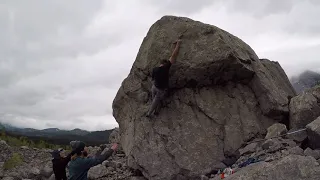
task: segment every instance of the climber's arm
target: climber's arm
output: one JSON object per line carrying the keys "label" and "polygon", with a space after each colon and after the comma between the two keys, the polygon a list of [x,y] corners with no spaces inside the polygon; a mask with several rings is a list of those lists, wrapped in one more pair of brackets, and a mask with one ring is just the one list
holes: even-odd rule
{"label": "climber's arm", "polygon": [[180,47],[181,41],[179,38],[176,43],[175,48],[169,60],[171,63],[171,64],[175,62],[176,58],[177,58]]}
{"label": "climber's arm", "polygon": [[90,169],[90,168],[102,163],[102,162],[106,160],[111,156],[112,156],[113,152],[117,150],[118,144],[114,144],[109,150],[105,149],[101,154],[101,155],[93,157],[94,158],[88,158],[84,160],[87,162],[83,163],[86,165],[85,169]]}

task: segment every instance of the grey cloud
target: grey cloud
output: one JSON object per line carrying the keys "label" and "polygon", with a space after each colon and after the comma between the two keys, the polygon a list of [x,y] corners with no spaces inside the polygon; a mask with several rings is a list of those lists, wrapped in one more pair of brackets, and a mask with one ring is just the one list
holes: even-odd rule
{"label": "grey cloud", "polygon": [[157,8],[159,13],[169,12],[182,13],[191,14],[199,11],[207,6],[211,5],[213,3],[218,0],[197,0],[199,1],[191,0],[171,0],[167,1],[149,0],[142,0],[143,2],[148,3],[156,7]]}
{"label": "grey cloud", "polygon": [[285,70],[288,76],[291,77],[300,73],[306,70],[310,70],[319,71],[320,69],[320,63],[319,58],[320,44],[317,45],[305,47],[301,47],[284,50],[278,50],[268,53],[264,54],[269,56],[267,57],[275,61],[279,61],[281,65]]}
{"label": "grey cloud", "polygon": [[[95,14],[100,8],[102,4],[102,0],[98,0],[93,2],[84,0],[77,0],[65,1],[61,0],[53,1],[44,1],[38,0],[24,1],[10,0],[1,2],[1,14],[6,15],[4,21],[0,22],[3,29],[7,32],[6,34],[2,33],[4,37],[10,38],[11,42],[10,43],[19,46],[25,47],[27,43],[38,43],[41,48],[42,43],[49,44],[53,44],[58,40],[69,40],[68,36],[76,38],[78,34],[81,34],[84,29],[92,19]],[[8,43],[7,41],[2,43]]]}
{"label": "grey cloud", "polygon": [[[75,57],[80,54],[93,54],[100,51],[109,44],[116,43],[120,40],[113,36],[85,37],[84,35],[86,28],[91,22],[93,18],[100,9],[103,4],[102,0],[92,1],[80,0],[62,1],[64,0],[50,1],[44,1],[38,0],[24,1],[10,0],[10,1],[0,1],[0,25],[3,31],[0,35],[0,63],[1,77],[6,77],[0,80],[2,85],[8,85],[10,81],[17,81],[22,77],[30,76],[41,73],[41,68],[37,68],[39,63],[43,61],[54,61],[54,58],[61,57]],[[9,67],[4,67],[2,61],[11,62]]]}
{"label": "grey cloud", "polygon": [[292,9],[295,6],[293,5],[299,1],[297,0],[280,0],[282,1],[274,0],[266,0],[262,1],[248,0],[243,1],[233,0],[229,0],[229,5],[228,7],[230,12],[234,11],[243,13],[250,14],[257,18],[261,18],[274,14],[285,13],[289,13]]}
{"label": "grey cloud", "polygon": [[[27,122],[22,119],[32,119],[36,121],[48,122],[59,120],[70,120],[80,118],[85,115],[100,115],[103,113],[112,113],[105,110],[109,107],[103,107],[104,101],[108,101],[108,97],[104,96],[96,98],[89,97],[102,94],[100,91],[108,92],[105,87],[99,87],[102,82],[113,84],[112,78],[107,77],[103,78],[103,74],[92,73],[85,79],[86,75],[80,75],[86,67],[77,65],[91,59],[91,55],[96,54],[111,45],[115,45],[122,40],[115,35],[106,33],[97,36],[86,31],[88,27],[91,23],[104,4],[103,0],[90,1],[84,0],[72,0],[68,1],[60,0],[49,1],[35,0],[26,1],[10,0],[0,1],[0,25],[2,29],[0,36],[0,108],[1,117],[6,121],[11,121],[16,124],[26,125]],[[86,87],[97,88],[94,90],[88,90],[88,94],[80,92]],[[77,61],[79,57],[86,57],[88,60]],[[83,93],[77,97],[72,97],[73,93]],[[100,106],[98,107],[91,106],[95,104]],[[102,100],[97,100],[100,98],[105,98]],[[82,102],[76,102],[82,99]],[[84,102],[89,104],[80,104]]]}
{"label": "grey cloud", "polygon": [[319,36],[320,34],[320,24],[318,20],[319,18],[320,6],[320,2],[319,4],[315,4],[304,2],[299,8],[297,7],[292,13],[291,18],[288,18],[287,22],[285,24],[284,30],[289,33],[294,34],[303,34],[306,36]]}
{"label": "grey cloud", "polygon": [[[276,0],[257,1],[253,0],[201,0],[197,1],[187,0],[169,1],[141,0],[129,3],[121,1],[101,0],[94,1],[80,0],[33,0],[27,1],[5,0],[0,2],[0,25],[2,29],[0,47],[0,121],[7,122],[20,126],[37,128],[56,127],[64,129],[80,128],[87,129],[103,129],[116,126],[112,114],[111,103],[122,81],[129,72],[143,38],[151,24],[163,15],[170,14],[181,16],[188,16],[197,20],[216,25],[229,31],[238,36],[251,45],[258,52],[262,52],[263,56],[272,60],[279,61],[289,75],[297,73],[304,69],[320,67],[318,62],[319,42],[317,32],[319,22],[315,20],[318,15],[319,2],[311,0],[307,1],[289,0],[280,1]],[[277,37],[299,39],[291,42],[302,42],[298,49],[290,48],[284,50],[278,49],[264,52],[277,43]],[[303,42],[310,43],[311,39],[306,37],[313,33],[314,37],[314,46],[304,46]]]}

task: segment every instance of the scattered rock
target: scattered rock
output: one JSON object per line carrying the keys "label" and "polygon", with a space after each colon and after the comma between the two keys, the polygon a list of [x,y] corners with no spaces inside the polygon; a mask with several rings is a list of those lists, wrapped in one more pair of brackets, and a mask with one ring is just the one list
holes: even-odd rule
{"label": "scattered rock", "polygon": [[91,168],[88,172],[88,179],[97,179],[108,175],[109,173],[108,169],[104,166],[102,165],[98,165],[96,166]]}
{"label": "scattered rock", "polygon": [[53,173],[48,180],[56,180],[55,177],[55,175]]}
{"label": "scattered rock", "polygon": [[52,166],[48,165],[44,166],[40,171],[40,174],[44,177],[48,178],[53,174],[53,170]]}
{"label": "scattered rock", "polygon": [[41,149],[41,151],[49,153],[53,151],[52,149]]}
{"label": "scattered rock", "polygon": [[28,150],[30,148],[26,146],[21,146],[21,149]]}
{"label": "scattered rock", "polygon": [[285,125],[280,123],[275,123],[277,124],[274,124],[267,129],[268,132],[265,138],[266,139],[274,138],[275,137],[286,134],[288,130],[287,129]]}
{"label": "scattered rock", "polygon": [[300,155],[303,156],[304,154],[303,148],[302,150],[299,146],[295,146],[297,147],[294,147],[288,150],[290,154],[296,155]]}
{"label": "scattered rock", "polygon": [[262,144],[262,148],[265,150],[267,150],[267,152],[275,152],[283,148],[283,146],[281,142],[277,139],[269,139],[267,140]]}
{"label": "scattered rock", "polygon": [[131,177],[130,180],[147,180],[147,179],[141,176],[133,176],[135,177]]}
{"label": "scattered rock", "polygon": [[251,157],[258,157],[263,156],[267,153],[265,152],[267,151],[261,150],[259,151],[255,154]]}
{"label": "scattered rock", "polygon": [[209,180],[209,178],[207,176],[203,175],[199,176],[201,177],[201,180]]}
{"label": "scattered rock", "polygon": [[[121,144],[128,159],[130,167],[139,168],[147,178],[158,179],[166,179],[177,176],[179,174],[187,178],[191,175],[200,175],[217,168],[226,159],[225,155],[233,153],[248,141],[252,139],[266,134],[267,128],[274,123],[286,120],[289,113],[288,102],[288,96],[294,96],[295,92],[279,63],[264,59],[260,60],[251,47],[240,39],[217,27],[182,17],[165,16],[153,24],[143,41],[136,59],[128,76],[123,82],[113,102],[113,114],[120,127]],[[151,103],[151,72],[154,67],[159,65],[161,59],[170,57],[172,44],[186,29],[177,61],[170,69],[170,93],[164,102],[158,116],[147,119],[145,115]]]}
{"label": "scattered rock", "polygon": [[2,180],[17,180],[15,178],[11,177],[6,177],[2,178]]}
{"label": "scattered rock", "polygon": [[3,168],[4,162],[0,162],[0,177],[1,179],[4,175],[3,172]]}
{"label": "scattered rock", "polygon": [[314,149],[320,149],[320,117],[318,117],[318,118],[306,126],[307,128],[307,133],[309,141],[309,146]]}
{"label": "scattered rock", "polygon": [[10,146],[9,147],[5,141],[0,141],[0,162],[5,162],[10,158],[12,154],[12,150]]}
{"label": "scattered rock", "polygon": [[[307,137],[307,132],[305,131],[300,131],[295,133],[287,135],[286,136],[286,137],[291,139],[299,143],[303,142]],[[288,132],[288,133],[293,132],[298,130],[300,129],[290,129]]]}
{"label": "scattered rock", "polygon": [[123,154],[115,154],[119,157],[125,157],[127,155]]}
{"label": "scattered rock", "polygon": [[0,146],[7,146],[7,145],[6,141],[2,140],[0,140]]}
{"label": "scattered rock", "polygon": [[117,163],[113,161],[106,161],[106,165],[105,163],[106,167],[110,167],[117,168]]}
{"label": "scattered rock", "polygon": [[308,90],[297,96],[292,98],[289,105],[290,109],[290,129],[298,129],[303,128],[308,124],[320,116],[320,109],[319,98],[317,95],[320,91],[320,86]]}
{"label": "scattered rock", "polygon": [[307,157],[295,155],[290,155],[278,161],[274,161],[270,163],[266,162],[259,162],[246,167],[241,169],[234,174],[224,179],[227,180],[272,180],[270,179],[279,180],[313,180],[320,179],[320,167],[315,159],[311,157]]}
{"label": "scattered rock", "polygon": [[27,170],[28,172],[27,178],[28,177],[29,178],[38,177],[40,174],[40,170],[36,167],[31,167]]}
{"label": "scattered rock", "polygon": [[109,137],[109,142],[110,144],[115,143],[120,143],[120,135],[119,128],[115,128],[112,132]]}
{"label": "scattered rock", "polygon": [[256,143],[252,143],[248,145],[244,148],[239,150],[240,151],[240,155],[243,155],[251,153],[256,152],[258,145],[258,143],[254,142]]}
{"label": "scattered rock", "polygon": [[291,139],[281,139],[281,141],[279,142],[281,142],[283,146],[288,147],[294,147],[298,145]]}
{"label": "scattered rock", "polygon": [[307,156],[309,156],[314,157],[317,161],[320,157],[320,150],[313,150],[309,148],[308,148],[304,151],[304,155]]}

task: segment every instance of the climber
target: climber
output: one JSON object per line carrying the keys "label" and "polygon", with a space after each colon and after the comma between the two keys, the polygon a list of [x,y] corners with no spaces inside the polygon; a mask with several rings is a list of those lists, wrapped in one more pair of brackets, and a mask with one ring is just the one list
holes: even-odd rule
{"label": "climber", "polygon": [[66,171],[66,167],[70,160],[71,160],[71,156],[75,153],[73,152],[72,152],[65,157],[63,155],[63,149],[59,149],[57,150],[53,150],[55,151],[51,152],[53,158],[52,160],[53,170],[55,177],[56,180],[67,180]]}
{"label": "climber", "polygon": [[152,93],[152,104],[147,113],[146,116],[148,117],[152,116],[153,111],[156,116],[159,112],[160,104],[161,102],[164,98],[167,92],[169,83],[169,71],[171,66],[175,61],[178,55],[179,50],[181,42],[181,41],[180,37],[175,43],[176,44],[173,52],[169,60],[164,59],[163,61],[162,59],[160,66],[158,67],[153,68],[152,75],[153,84],[151,89]]}
{"label": "climber", "polygon": [[69,164],[69,180],[87,180],[87,175],[90,168],[102,163],[104,161],[109,158],[112,154],[117,149],[118,145],[116,143],[112,145],[111,149],[107,149],[107,147],[99,156],[91,157],[86,157],[87,153],[88,155],[87,149],[85,143],[84,143],[80,141],[71,141],[70,144],[72,148],[75,153],[71,158],[71,160]]}

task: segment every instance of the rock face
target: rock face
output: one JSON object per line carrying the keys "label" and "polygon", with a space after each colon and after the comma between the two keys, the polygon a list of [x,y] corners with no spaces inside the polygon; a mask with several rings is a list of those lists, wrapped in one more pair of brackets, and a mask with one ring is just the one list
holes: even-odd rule
{"label": "rock face", "polygon": [[[128,162],[131,167],[140,169],[147,178],[155,179],[174,179],[182,177],[187,178],[196,175],[204,174],[215,169],[225,166],[222,162],[226,158],[233,155],[242,146],[244,142],[257,136],[262,136],[266,134],[266,129],[275,122],[287,122],[289,112],[288,105],[288,97],[296,95],[287,77],[279,64],[265,59],[260,60],[253,50],[248,45],[238,38],[219,28],[186,18],[169,16],[165,16],[152,25],[140,48],[139,52],[128,77],[124,80],[113,103],[113,114],[119,124],[121,132],[121,144],[127,156],[129,156]],[[169,95],[164,102],[159,115],[150,120],[144,117],[151,103],[151,74],[153,67],[158,66],[161,59],[169,58],[172,50],[172,44],[183,31],[182,44],[177,61],[170,69],[170,90]]]}
{"label": "rock face", "polygon": [[316,118],[320,116],[320,86],[318,86],[306,91],[299,95],[291,99],[290,106],[290,129],[296,129],[303,128],[309,123],[316,119]]}
{"label": "rock face", "polygon": [[309,141],[309,146],[313,148],[314,149],[320,149],[320,140],[319,142],[320,138],[320,117],[318,117],[318,118],[309,124],[307,126],[307,133]]}

